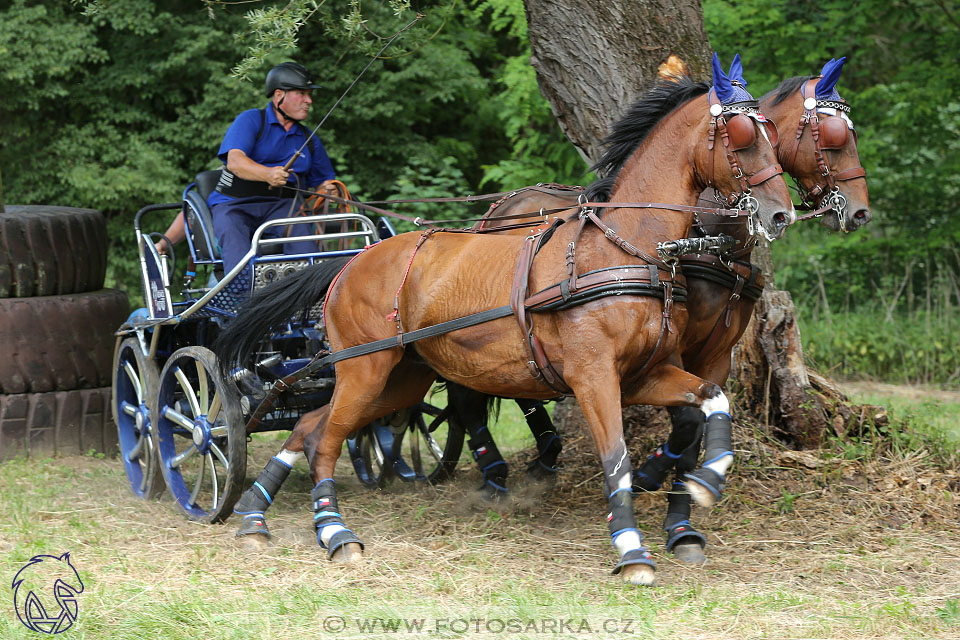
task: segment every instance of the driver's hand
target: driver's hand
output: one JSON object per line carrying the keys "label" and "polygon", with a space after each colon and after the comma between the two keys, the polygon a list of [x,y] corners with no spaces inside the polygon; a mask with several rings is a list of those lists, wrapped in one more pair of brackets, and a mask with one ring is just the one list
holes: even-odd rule
{"label": "driver's hand", "polygon": [[289,177],[289,171],[285,170],[282,166],[268,167],[268,175],[267,182],[272,186],[278,187],[286,184]]}
{"label": "driver's hand", "polygon": [[167,243],[161,240],[155,243],[154,246],[159,255],[165,255],[167,251]]}

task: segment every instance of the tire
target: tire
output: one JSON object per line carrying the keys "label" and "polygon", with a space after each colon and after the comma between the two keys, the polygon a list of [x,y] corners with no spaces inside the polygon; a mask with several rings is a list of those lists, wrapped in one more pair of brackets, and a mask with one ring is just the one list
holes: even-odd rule
{"label": "tire", "polygon": [[84,454],[93,451],[111,454],[117,451],[116,431],[110,413],[111,387],[44,393],[0,395],[0,461],[19,456],[33,457],[53,455]]}
{"label": "tire", "polygon": [[160,373],[153,433],[155,450],[158,454],[164,479],[181,512],[190,520],[207,523],[221,522],[228,517],[241,494],[246,468],[246,434],[238,393],[234,385],[220,376],[215,354],[205,347],[188,346],[173,352]]}
{"label": "tire", "polygon": [[9,394],[34,393],[106,387],[113,383],[112,363],[115,341],[114,332],[129,315],[129,305],[126,293],[111,288],[94,292],[59,296],[0,299],[0,339],[4,352],[0,362],[0,393]]}
{"label": "tire", "polygon": [[17,298],[73,294],[98,290],[103,287],[106,268],[107,244],[106,222],[101,213],[95,210],[52,206],[7,206],[5,215],[0,216],[0,298]]}
{"label": "tire", "polygon": [[361,483],[369,488],[383,488],[392,476],[408,482],[420,480],[433,484],[443,481],[453,475],[460,457],[465,435],[461,427],[450,420],[450,409],[441,409],[425,402],[421,403],[410,409],[399,412],[363,428],[352,438],[347,441],[348,451],[356,474]]}
{"label": "tire", "polygon": [[155,363],[144,354],[138,337],[128,337],[118,344],[114,361],[114,380],[111,409],[117,429],[120,454],[131,489],[136,496],[145,499],[159,498],[165,488],[163,477],[160,472],[152,435],[155,412],[152,405],[156,400],[159,374]]}

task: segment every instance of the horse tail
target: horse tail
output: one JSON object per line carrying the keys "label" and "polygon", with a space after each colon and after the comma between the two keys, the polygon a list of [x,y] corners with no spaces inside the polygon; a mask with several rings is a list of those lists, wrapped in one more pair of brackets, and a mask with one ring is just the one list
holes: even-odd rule
{"label": "horse tail", "polygon": [[243,363],[255,349],[259,343],[280,327],[300,314],[304,314],[325,296],[330,285],[349,260],[348,256],[326,260],[310,266],[256,291],[241,305],[235,318],[227,323],[214,342],[213,348],[218,357],[222,372],[226,374],[230,369]]}

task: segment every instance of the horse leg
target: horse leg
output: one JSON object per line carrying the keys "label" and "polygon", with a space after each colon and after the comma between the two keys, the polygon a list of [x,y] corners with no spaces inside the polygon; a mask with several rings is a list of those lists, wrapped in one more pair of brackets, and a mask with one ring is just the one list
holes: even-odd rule
{"label": "horse leg", "polygon": [[[721,496],[726,472],[733,461],[731,417],[729,411],[729,402],[719,386],[692,375],[669,363],[664,363],[650,372],[641,384],[624,396],[624,404],[650,404],[664,406],[698,406],[706,419],[704,430],[704,447],[706,451],[706,460],[703,466],[695,471],[684,474],[685,486],[697,504],[706,507],[712,507]],[[692,388],[695,392],[682,390]]]}
{"label": "horse leg", "polygon": [[672,430],[667,440],[654,451],[634,474],[634,490],[653,491],[659,490],[671,470],[678,464],[687,448],[700,439],[703,426],[703,417],[700,411],[691,407],[668,407],[668,412],[671,416]]}
{"label": "horse leg", "polygon": [[555,430],[549,415],[542,401],[522,399],[516,399],[517,404],[524,413],[527,424],[535,438],[538,451],[538,457],[530,462],[526,470],[527,477],[539,482],[554,482],[557,474],[557,459],[562,450],[562,442]]}
{"label": "horse leg", "polygon": [[584,375],[583,379],[591,386],[582,386],[570,375],[567,379],[582,409],[599,455],[605,479],[609,508],[607,520],[612,542],[620,557],[619,561],[613,570],[613,574],[619,574],[624,581],[632,584],[651,585],[655,579],[655,564],[649,552],[642,544],[642,535],[637,527],[633,505],[631,464],[624,439],[618,381],[615,376]]}
{"label": "horse leg", "polygon": [[707,560],[703,551],[706,545],[706,537],[690,524],[691,504],[691,496],[684,486],[683,479],[687,473],[692,472],[696,467],[700,451],[700,427],[703,422],[702,412],[695,408],[683,407],[684,413],[679,419],[696,420],[698,427],[695,441],[685,449],[677,463],[675,479],[668,494],[668,507],[663,526],[667,535],[666,548],[680,561],[693,564],[702,564]]}
{"label": "horse leg", "polygon": [[234,508],[234,513],[243,517],[235,536],[256,546],[262,546],[272,538],[266,523],[265,514],[303,449],[304,440],[326,416],[329,411],[329,404],[302,416],[284,443],[280,452],[269,461],[255,482],[241,497]]}
{"label": "horse leg", "polygon": [[499,451],[487,426],[489,413],[488,404],[490,397],[452,382],[447,382],[448,401],[454,412],[456,419],[469,436],[468,445],[482,475],[483,483],[477,490],[485,500],[497,500],[507,495],[506,479],[509,471],[508,466]]}
{"label": "horse leg", "polygon": [[315,484],[311,492],[314,520],[318,544],[328,551],[329,560],[337,562],[361,561],[364,547],[359,537],[344,524],[338,503],[333,474],[345,439],[366,424],[402,408],[411,406],[423,398],[436,376],[433,371],[421,365],[403,364],[396,353],[379,352],[363,358],[341,362],[337,370],[337,383],[328,415],[305,440],[304,447]]}

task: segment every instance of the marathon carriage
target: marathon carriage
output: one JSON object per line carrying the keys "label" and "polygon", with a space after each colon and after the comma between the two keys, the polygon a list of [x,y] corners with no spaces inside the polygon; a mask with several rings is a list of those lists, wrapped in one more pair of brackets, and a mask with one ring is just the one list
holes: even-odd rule
{"label": "marathon carriage", "polygon": [[[141,208],[134,220],[146,307],[135,312],[117,332],[114,372],[113,407],[123,462],[133,493],[144,498],[156,498],[168,487],[182,512],[191,520],[214,523],[228,518],[243,489],[250,433],[290,429],[302,415],[329,402],[335,382],[333,367],[324,368],[281,393],[261,420],[249,420],[265,390],[274,382],[307,365],[326,344],[319,304],[261,343],[253,370],[237,369],[226,380],[209,345],[252,291],[320,261],[359,253],[364,247],[396,234],[389,221],[349,212],[299,216],[267,222],[256,230],[246,259],[228,273],[223,272],[206,198],[218,182],[219,171],[202,172],[184,191],[182,203],[156,204]],[[453,471],[460,455],[464,434],[449,418],[450,411],[425,402],[370,424],[347,443],[357,477],[368,487],[381,486],[391,475],[406,480],[438,481]],[[173,293],[174,259],[157,251],[153,243],[164,235],[144,231],[143,222],[148,214],[183,208],[190,259],[180,294]],[[278,238],[263,238],[266,229],[306,224],[312,233]],[[317,251],[283,255],[283,243],[312,242]]]}

